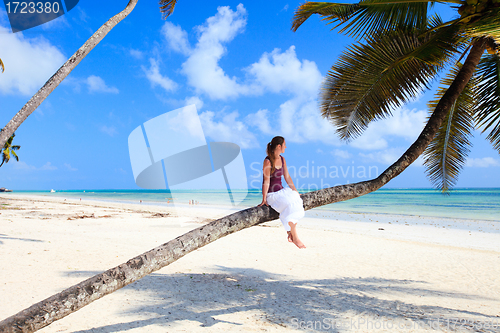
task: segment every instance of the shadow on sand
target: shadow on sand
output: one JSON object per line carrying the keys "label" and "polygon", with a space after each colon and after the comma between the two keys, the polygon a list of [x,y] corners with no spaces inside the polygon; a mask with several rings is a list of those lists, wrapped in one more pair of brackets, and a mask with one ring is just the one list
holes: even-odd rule
{"label": "shadow on sand", "polygon": [[4,234],[0,234],[0,244],[1,246],[4,242],[1,240],[16,240],[30,242],[43,242],[45,241],[34,239],[21,238],[9,237],[9,236]]}
{"label": "shadow on sand", "polygon": [[[96,327],[89,330],[72,331],[76,333],[117,332],[125,332],[130,329],[141,328],[146,331],[149,325],[164,327],[166,332],[181,329],[182,321],[192,321],[203,327],[217,329],[215,325],[222,322],[234,325],[235,329],[243,329],[241,322],[233,322],[222,319],[227,314],[248,312],[245,317],[253,317],[247,320],[264,324],[272,330],[272,325],[278,325],[284,328],[323,332],[337,332],[360,330],[366,332],[375,331],[380,324],[394,332],[416,328],[449,332],[460,331],[477,331],[474,325],[462,320],[475,320],[481,323],[499,321],[499,318],[476,312],[432,305],[424,305],[426,297],[441,298],[447,303],[452,303],[454,299],[487,300],[481,296],[432,290],[425,288],[425,282],[416,281],[372,278],[354,278],[303,280],[290,280],[287,276],[270,274],[264,271],[244,268],[230,268],[218,266],[220,273],[214,274],[152,274],[126,287],[139,294],[143,292],[152,303],[136,307],[122,315],[135,314],[143,315],[146,319]],[[419,296],[420,305],[398,301],[398,295],[408,295]],[[497,332],[497,328],[483,328],[482,332]],[[93,272],[73,272],[72,274],[93,275]]]}

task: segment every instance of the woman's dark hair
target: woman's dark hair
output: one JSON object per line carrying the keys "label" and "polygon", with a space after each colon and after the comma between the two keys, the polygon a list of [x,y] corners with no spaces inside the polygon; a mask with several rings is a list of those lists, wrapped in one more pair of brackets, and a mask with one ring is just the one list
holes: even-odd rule
{"label": "woman's dark hair", "polygon": [[276,136],[267,144],[267,148],[266,151],[268,157],[271,162],[271,175],[275,170],[274,151],[278,145],[283,145],[283,144],[285,140],[284,138],[280,136]]}

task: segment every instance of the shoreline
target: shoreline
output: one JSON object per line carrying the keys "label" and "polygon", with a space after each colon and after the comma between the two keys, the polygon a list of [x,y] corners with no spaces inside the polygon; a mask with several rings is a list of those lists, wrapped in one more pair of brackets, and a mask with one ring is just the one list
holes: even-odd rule
{"label": "shoreline", "polygon": [[[306,212],[305,218],[297,225],[301,228],[346,232],[406,241],[414,241],[432,244],[462,247],[470,249],[500,251],[500,221],[479,220],[421,216],[405,214],[379,213],[368,213],[320,210],[313,209]],[[182,204],[156,204],[146,201],[140,203],[123,200],[106,200],[91,198],[76,199],[71,197],[55,196],[40,196],[8,194],[14,200],[25,200],[32,201],[62,203],[66,201],[78,204],[100,207],[132,207],[136,210],[146,210],[164,212],[177,212],[181,215],[194,216],[206,214],[219,218],[250,207],[237,207],[203,204],[196,205]],[[281,226],[281,222],[277,220],[263,223],[263,225]],[[0,193],[0,199],[8,197]],[[405,230],[408,226],[412,230]]]}
{"label": "shoreline", "polygon": [[[406,332],[421,332],[436,329],[451,333],[453,323],[463,331],[476,332],[479,323],[484,332],[497,332],[500,327],[500,248],[500,234],[496,232],[477,232],[423,224],[432,220],[419,218],[413,221],[370,220],[374,215],[353,214],[351,221],[326,219],[322,216],[301,219],[299,234],[308,249],[300,250],[286,241],[286,235],[280,221],[268,222],[230,235],[192,252],[164,268],[89,305],[41,330],[42,333],[69,332],[80,333],[103,332],[168,332],[261,331],[265,332],[314,331],[354,332],[365,331],[386,332],[399,331],[388,327],[404,327]],[[228,214],[225,210],[196,206],[172,207],[57,198],[0,196],[0,300],[0,320],[85,279],[113,267],[210,221]],[[370,322],[383,328],[371,329],[363,325]],[[332,329],[331,323],[341,325],[342,329]],[[484,326],[497,320],[498,326]],[[310,323],[323,323],[318,327],[310,327]]]}
{"label": "shoreline", "polygon": [[[482,221],[488,221],[500,224],[500,189],[472,189],[464,188],[450,197],[445,196],[431,189],[392,189],[382,190],[350,200],[338,202],[315,208],[314,211],[329,212],[343,214],[370,214],[414,216],[418,216],[423,218]],[[221,203],[228,199],[224,195],[224,191],[213,190],[207,191],[187,191],[173,200],[170,193],[124,190],[92,190],[86,191],[63,191],[54,193],[37,191],[16,192],[11,195],[54,197],[60,197],[77,199],[84,198],[92,200],[128,203],[134,204],[142,201],[147,204],[162,206],[168,206],[175,202],[178,206],[187,205],[190,199],[196,199],[201,205],[225,208]],[[256,196],[257,192],[249,192],[247,198],[235,208],[239,210],[260,204],[260,194]],[[169,198],[171,203],[166,203]]]}

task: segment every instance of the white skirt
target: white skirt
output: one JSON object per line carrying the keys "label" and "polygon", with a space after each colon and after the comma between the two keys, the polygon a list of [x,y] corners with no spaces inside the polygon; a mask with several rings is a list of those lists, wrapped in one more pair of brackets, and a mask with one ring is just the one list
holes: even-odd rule
{"label": "white skirt", "polygon": [[290,231],[291,229],[288,223],[289,222],[297,223],[305,214],[303,206],[303,202],[298,192],[294,191],[287,187],[275,192],[268,193],[266,199],[268,204],[275,210],[280,213],[279,217],[286,231]]}

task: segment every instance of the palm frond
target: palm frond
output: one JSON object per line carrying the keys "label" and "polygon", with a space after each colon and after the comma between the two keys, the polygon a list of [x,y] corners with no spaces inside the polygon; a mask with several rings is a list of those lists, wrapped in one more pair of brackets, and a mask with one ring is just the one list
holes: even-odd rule
{"label": "palm frond", "polygon": [[159,2],[160,10],[161,14],[162,12],[162,18],[165,19],[172,14],[176,5],[177,1],[178,0],[160,0]]}
{"label": "palm frond", "polygon": [[428,28],[431,29],[437,27],[439,27],[444,24],[444,23],[441,17],[437,14],[433,14],[432,16],[428,17],[427,21],[428,23]]}
{"label": "palm frond", "polygon": [[318,14],[323,17],[323,20],[334,22],[337,20],[341,22],[347,21],[354,13],[360,9],[360,6],[357,4],[348,4],[324,2],[307,2],[297,8],[294,15],[292,25],[292,30],[295,31],[311,16],[314,14]]}
{"label": "palm frond", "polygon": [[[471,144],[469,138],[474,127],[473,111],[476,105],[475,98],[475,93],[476,81],[473,77],[468,83],[450,110],[434,138],[424,152],[424,165],[427,169],[426,171],[427,175],[433,184],[444,192],[453,187],[456,183],[458,176],[466,161],[466,157],[470,151]],[[442,97],[450,86],[457,74],[461,66],[459,65],[453,68],[446,78],[441,81],[442,86],[437,92],[435,100],[429,103],[429,108],[432,113]]]}
{"label": "palm frond", "polygon": [[[402,0],[398,1],[390,0],[367,0],[352,4],[347,4],[323,2],[307,2],[297,8],[293,19],[292,30],[296,31],[300,25],[306,21],[311,15],[316,14],[320,15],[327,24],[336,24],[332,29],[343,26],[340,32],[345,33],[350,36],[357,38],[363,37],[367,34],[375,34],[396,29],[406,31],[414,29],[424,29],[427,24],[427,11],[429,4],[434,3],[426,0]],[[461,3],[460,0],[452,0],[443,2],[457,3]]]}
{"label": "palm frond", "polygon": [[358,42],[347,49],[328,73],[323,84],[320,100],[322,115],[333,123],[337,128],[337,132],[341,138],[346,140],[359,136],[367,127],[370,122],[376,119],[384,118],[391,115],[391,111],[418,95],[425,88],[441,67],[414,57],[407,56],[422,46],[422,40],[415,34],[401,32],[390,34],[370,37],[365,45]]}
{"label": "palm frond", "polygon": [[491,55],[484,55],[478,66],[478,111],[476,114],[476,120],[479,126],[483,128],[483,133],[489,131],[487,138],[493,145],[496,150],[500,151],[500,58],[498,54]]}
{"label": "palm frond", "polygon": [[410,53],[398,61],[402,62],[408,59],[415,58],[432,65],[443,66],[454,55],[461,50],[464,50],[470,43],[470,38],[469,38],[461,32],[461,28],[457,25],[450,25],[431,32],[421,34],[419,37],[421,44]]}
{"label": "palm frond", "polygon": [[3,74],[5,68],[4,64],[0,58],[0,67]]}
{"label": "palm frond", "polygon": [[500,38],[500,7],[492,7],[487,11],[481,14],[480,18],[476,20],[473,20],[469,23],[464,25],[465,32],[472,37],[491,37],[498,41]]}

